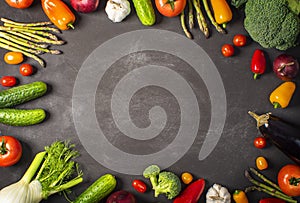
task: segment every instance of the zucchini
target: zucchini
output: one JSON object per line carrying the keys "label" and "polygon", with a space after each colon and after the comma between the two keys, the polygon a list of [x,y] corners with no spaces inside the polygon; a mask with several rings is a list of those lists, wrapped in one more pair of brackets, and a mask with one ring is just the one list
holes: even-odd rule
{"label": "zucchini", "polygon": [[81,193],[77,199],[71,203],[97,203],[102,199],[109,195],[115,188],[117,183],[116,179],[113,175],[109,174],[105,174],[99,178],[82,193]]}
{"label": "zucchini", "polygon": [[0,108],[9,108],[26,102],[37,98],[42,96],[46,93],[47,89],[47,85],[43,82],[39,81],[38,81],[31,83],[22,85],[5,90],[1,91],[0,94]]}
{"label": "zucchini", "polygon": [[13,109],[3,108],[5,109],[0,109],[0,123],[1,123],[12,126],[25,126],[34,125],[40,123],[44,120],[46,116],[46,112],[42,109]]}
{"label": "zucchini", "polygon": [[155,11],[154,13],[154,8],[153,8],[151,0],[133,0],[133,3],[138,17],[140,21],[143,25],[150,26],[154,24],[156,20]]}

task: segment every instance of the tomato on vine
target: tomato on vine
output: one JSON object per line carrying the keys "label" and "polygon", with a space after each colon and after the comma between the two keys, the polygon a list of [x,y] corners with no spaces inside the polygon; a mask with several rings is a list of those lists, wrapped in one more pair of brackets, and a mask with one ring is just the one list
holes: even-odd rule
{"label": "tomato on vine", "polygon": [[278,173],[277,178],[278,184],[281,190],[286,194],[290,196],[300,196],[300,166],[295,164],[288,164],[284,166],[283,166]]}
{"label": "tomato on vine", "polygon": [[163,15],[167,17],[174,17],[179,15],[184,9],[186,4],[186,0],[155,0],[155,4],[158,11]]}
{"label": "tomato on vine", "polygon": [[0,167],[6,167],[11,166],[17,163],[20,159],[22,155],[22,146],[18,139],[14,138],[16,137],[8,136],[0,136]]}
{"label": "tomato on vine", "polygon": [[24,9],[30,7],[34,0],[5,0],[8,5],[12,7],[20,9]]}

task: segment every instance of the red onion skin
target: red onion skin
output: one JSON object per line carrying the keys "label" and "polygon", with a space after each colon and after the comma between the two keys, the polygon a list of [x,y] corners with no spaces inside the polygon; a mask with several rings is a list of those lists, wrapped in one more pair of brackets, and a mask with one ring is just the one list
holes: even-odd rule
{"label": "red onion skin", "polygon": [[131,194],[131,193],[124,190],[120,190],[118,191],[117,191],[111,194],[107,199],[106,203],[136,203],[136,200],[133,194]]}
{"label": "red onion skin", "polygon": [[275,60],[273,62],[273,70],[277,77],[284,81],[290,81],[295,78],[298,74],[299,70],[299,64],[297,60],[293,56],[286,54],[282,54],[278,56],[277,56]]}

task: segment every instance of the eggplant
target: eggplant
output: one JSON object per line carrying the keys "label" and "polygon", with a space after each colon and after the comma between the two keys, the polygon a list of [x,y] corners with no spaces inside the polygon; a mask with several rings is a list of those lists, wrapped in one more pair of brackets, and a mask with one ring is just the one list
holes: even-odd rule
{"label": "eggplant", "polygon": [[258,115],[250,111],[248,112],[257,122],[257,127],[263,136],[272,141],[272,143],[291,159],[299,165],[300,165],[300,128],[292,124],[287,122],[280,118],[272,115],[271,113],[267,113],[262,115]]}

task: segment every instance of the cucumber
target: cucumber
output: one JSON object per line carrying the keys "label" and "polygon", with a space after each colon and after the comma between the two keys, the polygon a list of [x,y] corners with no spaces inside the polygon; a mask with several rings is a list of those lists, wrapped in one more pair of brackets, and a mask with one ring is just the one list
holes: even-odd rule
{"label": "cucumber", "polygon": [[42,109],[28,109],[30,110],[24,109],[13,109],[3,108],[5,109],[0,109],[0,123],[1,123],[12,126],[25,126],[34,125],[40,123],[44,120],[46,116],[46,112]]}
{"label": "cucumber", "polygon": [[116,179],[113,175],[109,174],[105,174],[99,178],[82,193],[81,193],[77,199],[71,203],[97,203],[102,199],[109,195],[115,188],[117,183]]}
{"label": "cucumber", "polygon": [[31,83],[22,85],[5,90],[1,91],[0,94],[0,108],[9,108],[26,102],[37,98],[42,96],[46,93],[47,89],[47,85],[43,82],[39,81],[38,81]]}
{"label": "cucumber", "polygon": [[154,24],[156,20],[155,11],[154,13],[154,8],[153,8],[151,0],[132,0],[138,17],[140,21],[143,25],[150,26]]}

